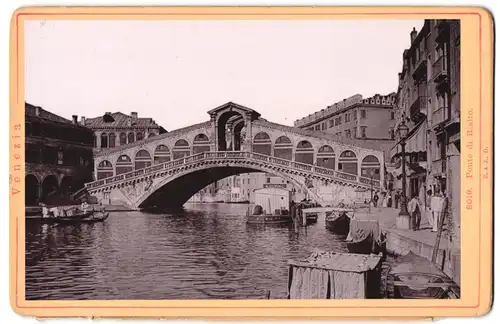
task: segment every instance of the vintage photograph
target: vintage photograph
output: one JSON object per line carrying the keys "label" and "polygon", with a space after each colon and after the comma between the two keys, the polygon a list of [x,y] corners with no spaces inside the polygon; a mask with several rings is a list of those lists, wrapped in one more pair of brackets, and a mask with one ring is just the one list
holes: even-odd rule
{"label": "vintage photograph", "polygon": [[460,299],[460,20],[347,19],[293,20],[30,20],[24,21],[25,135],[25,295],[27,300],[366,299]]}

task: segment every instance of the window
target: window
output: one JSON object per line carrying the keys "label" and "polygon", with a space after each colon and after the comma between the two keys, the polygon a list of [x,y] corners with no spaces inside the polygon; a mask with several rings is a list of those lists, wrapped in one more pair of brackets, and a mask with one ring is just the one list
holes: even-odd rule
{"label": "window", "polygon": [[357,136],[357,129],[355,128],[353,128],[352,133],[353,138],[356,138]]}
{"label": "window", "polygon": [[307,130],[312,131],[314,131],[314,129],[315,128],[311,127]]}
{"label": "window", "polygon": [[395,139],[395,134],[394,130],[390,130],[389,133],[390,133],[390,137],[391,139]]}
{"label": "window", "polygon": [[115,146],[116,138],[115,133],[110,133],[109,136],[109,148],[114,148]]}
{"label": "window", "polygon": [[356,120],[357,120],[357,112],[355,109],[353,112],[353,119]]}
{"label": "window", "polygon": [[58,165],[62,165],[63,163],[63,152],[61,151],[60,150],[57,154],[58,159],[57,162]]}
{"label": "window", "polygon": [[346,137],[350,137],[350,130],[345,130],[345,135]]}
{"label": "window", "polygon": [[316,131],[320,130],[320,125],[316,125],[315,128]]}
{"label": "window", "polygon": [[395,119],[395,115],[394,111],[391,111],[390,114],[390,119],[393,120]]}
{"label": "window", "polygon": [[125,133],[121,133],[119,136],[120,140],[120,145],[124,145],[127,144],[127,135]]}
{"label": "window", "polygon": [[362,138],[366,138],[366,127],[361,127],[361,136]]}
{"label": "window", "polygon": [[361,110],[361,119],[365,119],[366,117],[366,110]]}
{"label": "window", "polygon": [[321,130],[325,130],[326,128],[326,124],[324,121],[321,125]]}
{"label": "window", "polygon": [[271,179],[269,177],[266,179],[266,183],[270,183]]}
{"label": "window", "polygon": [[329,121],[329,128],[332,128],[334,125],[334,120],[332,119],[330,120]]}
{"label": "window", "polygon": [[336,169],[341,170],[342,170],[342,163],[338,163],[338,168]]}
{"label": "window", "polygon": [[143,140],[144,136],[144,135],[142,132],[138,132],[136,135],[136,140],[139,141]]}
{"label": "window", "polygon": [[99,147],[103,148],[107,148],[108,146],[108,137],[106,133],[102,133],[101,136],[101,146]]}

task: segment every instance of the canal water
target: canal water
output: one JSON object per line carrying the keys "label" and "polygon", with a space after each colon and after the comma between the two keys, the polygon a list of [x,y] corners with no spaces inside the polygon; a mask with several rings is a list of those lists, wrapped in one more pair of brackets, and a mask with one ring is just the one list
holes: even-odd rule
{"label": "canal water", "polygon": [[317,223],[303,228],[296,234],[291,227],[258,226],[246,224],[246,212],[248,205],[228,204],[186,204],[185,211],[174,214],[151,214],[139,212],[114,212],[104,223],[69,225],[43,224],[28,221],[26,228],[26,296],[27,300],[48,299],[105,299],[263,299],[269,290],[273,299],[286,298],[287,272],[287,260],[305,258],[316,248],[332,251],[348,252],[344,240],[329,232],[325,227],[324,219],[320,218]]}

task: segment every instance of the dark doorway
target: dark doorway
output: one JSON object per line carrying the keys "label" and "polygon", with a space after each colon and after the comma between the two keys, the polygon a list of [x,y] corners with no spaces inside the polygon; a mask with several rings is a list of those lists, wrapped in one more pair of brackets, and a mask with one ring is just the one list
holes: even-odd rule
{"label": "dark doorway", "polygon": [[39,193],[40,185],[37,177],[31,174],[27,174],[25,178],[25,186],[26,190],[25,195],[25,202],[26,206],[36,206],[38,203],[39,197]]}

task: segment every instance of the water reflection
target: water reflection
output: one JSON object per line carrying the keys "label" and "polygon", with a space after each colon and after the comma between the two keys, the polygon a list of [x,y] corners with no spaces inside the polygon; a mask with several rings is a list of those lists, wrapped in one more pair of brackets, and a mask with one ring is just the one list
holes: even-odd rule
{"label": "water reflection", "polygon": [[284,298],[286,294],[287,270],[287,259],[306,257],[315,248],[328,250],[347,251],[345,243],[326,230],[322,219],[295,234],[293,227],[248,225],[245,218],[247,206],[222,204],[189,204],[184,211],[173,214],[151,214],[136,212],[114,213],[103,223],[71,225],[28,223],[26,233],[26,294],[28,299],[248,299],[264,298],[269,289],[273,298]]}

